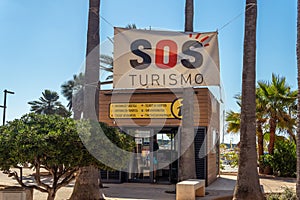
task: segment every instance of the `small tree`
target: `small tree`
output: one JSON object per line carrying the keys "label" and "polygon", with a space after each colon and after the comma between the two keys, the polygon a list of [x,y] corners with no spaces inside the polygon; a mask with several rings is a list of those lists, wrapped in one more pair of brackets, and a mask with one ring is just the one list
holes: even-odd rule
{"label": "small tree", "polygon": [[[25,115],[21,118],[8,123],[6,126],[2,126],[0,132],[0,169],[9,173],[9,175],[14,177],[22,187],[36,189],[42,192],[48,193],[48,200],[54,200],[57,190],[70,183],[74,178],[80,167],[88,165],[93,165],[104,169],[108,169],[88,153],[83,145],[78,135],[78,131],[82,136],[86,135],[88,138],[91,127],[88,121],[84,121],[76,122],[72,119],[63,117],[56,115],[43,115],[31,113]],[[16,171],[13,171],[12,167],[30,162],[35,170],[34,184],[27,184],[23,182]],[[130,140],[126,140],[126,136],[121,136],[117,130],[106,126],[106,130],[108,137],[114,141],[120,146],[129,146],[124,144]],[[47,170],[51,176],[51,182],[44,182],[41,178],[41,169]]]}

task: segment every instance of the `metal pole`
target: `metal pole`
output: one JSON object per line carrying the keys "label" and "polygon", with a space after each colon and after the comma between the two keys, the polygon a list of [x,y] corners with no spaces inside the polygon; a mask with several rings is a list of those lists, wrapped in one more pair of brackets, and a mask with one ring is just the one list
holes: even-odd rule
{"label": "metal pole", "polygon": [[7,108],[6,103],[7,93],[11,94],[15,94],[13,93],[15,92],[9,91],[5,89],[4,92],[4,105],[2,106],[0,106],[1,107],[3,108],[3,125],[5,125],[5,121],[6,111],[6,106]]}
{"label": "metal pole", "polygon": [[223,114],[223,132],[222,130],[223,134],[222,139],[222,143],[224,143],[225,133],[225,109],[224,107]]}
{"label": "metal pole", "polygon": [[6,109],[6,104],[7,90],[4,90],[4,102],[3,106],[4,104],[3,111],[3,127],[5,125],[5,121]]}

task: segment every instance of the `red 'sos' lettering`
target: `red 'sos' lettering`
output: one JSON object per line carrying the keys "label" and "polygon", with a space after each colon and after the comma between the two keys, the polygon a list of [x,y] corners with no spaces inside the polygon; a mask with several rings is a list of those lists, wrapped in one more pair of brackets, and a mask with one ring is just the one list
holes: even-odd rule
{"label": "red 'sos' lettering", "polygon": [[[174,41],[170,40],[162,40],[157,43],[156,48],[155,63],[157,66],[158,67],[163,69],[172,68],[177,64],[177,45]],[[168,52],[168,62],[165,63],[164,58],[164,54],[166,53],[165,48],[166,47],[168,47],[169,51]]]}

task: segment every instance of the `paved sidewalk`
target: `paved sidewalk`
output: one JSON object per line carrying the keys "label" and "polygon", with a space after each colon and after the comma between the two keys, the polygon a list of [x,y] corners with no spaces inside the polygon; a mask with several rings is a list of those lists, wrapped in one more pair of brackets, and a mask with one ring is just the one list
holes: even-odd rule
{"label": "paved sidewalk", "polygon": [[[104,185],[110,187],[108,188],[103,189],[103,192],[107,198],[107,199],[111,200],[124,199],[131,199],[129,200],[136,199],[151,200],[155,199],[164,200],[168,200],[175,199],[175,194],[169,192],[175,192],[175,185],[166,185],[156,184],[134,183],[123,183],[121,184],[106,184]],[[169,193],[166,192],[168,191]]]}
{"label": "paved sidewalk", "polygon": [[[101,190],[109,200],[123,200],[127,199],[134,200],[134,199],[169,200],[175,199],[175,194],[171,192],[175,190],[175,185],[170,184],[170,185],[139,183],[124,183],[120,184],[104,184],[105,188]],[[236,175],[221,175],[217,180],[206,188],[207,193],[206,197],[200,197],[196,200],[205,200],[212,199],[219,196],[226,195],[232,195],[233,191],[236,181]],[[296,178],[281,178],[270,176],[265,176],[260,178],[260,184],[263,185],[264,190],[266,193],[273,192],[278,192],[283,191],[283,187],[287,187],[295,189],[296,183]],[[56,200],[65,200],[69,198],[73,190],[74,182],[69,185],[58,190]],[[17,182],[5,174],[0,173],[0,185],[13,185],[18,186]],[[40,200],[47,199],[47,194],[34,190],[34,200]],[[26,179],[26,181],[30,182],[30,179]],[[27,174],[31,171],[27,170]]]}
{"label": "paved sidewalk", "polygon": [[[206,192],[209,192],[206,196],[201,198],[197,198],[197,200],[209,200],[222,196],[229,196],[233,194],[234,189],[236,182],[237,176],[235,175],[221,175],[217,180],[207,187],[206,188]],[[260,176],[260,183],[263,187],[265,193],[278,192],[282,192],[286,187],[291,188],[295,190],[296,186],[296,179],[294,178],[284,178],[271,176],[267,176],[263,175],[265,176]]]}

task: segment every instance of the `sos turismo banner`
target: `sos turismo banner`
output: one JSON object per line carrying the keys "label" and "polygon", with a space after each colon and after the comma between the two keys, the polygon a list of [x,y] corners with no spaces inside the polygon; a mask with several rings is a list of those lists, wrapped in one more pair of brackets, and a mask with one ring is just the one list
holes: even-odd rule
{"label": "sos turismo banner", "polygon": [[115,28],[114,47],[114,72],[113,87],[118,89],[129,88],[175,88],[199,86],[211,86],[220,84],[220,76],[218,43],[217,32],[201,33],[191,33],[164,31],[159,31],[132,29]]}

